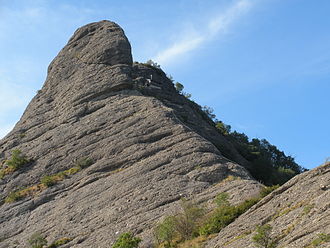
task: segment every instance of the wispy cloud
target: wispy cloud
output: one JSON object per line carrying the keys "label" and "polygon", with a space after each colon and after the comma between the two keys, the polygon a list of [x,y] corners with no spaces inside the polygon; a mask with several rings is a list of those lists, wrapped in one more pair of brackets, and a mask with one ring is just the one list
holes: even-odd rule
{"label": "wispy cloud", "polygon": [[242,16],[250,11],[253,5],[252,0],[239,0],[217,15],[208,21],[207,25],[205,30],[198,30],[194,29],[189,31],[185,30],[182,31],[183,35],[179,41],[175,42],[167,48],[165,50],[161,51],[153,58],[156,62],[166,66],[177,60],[181,57],[196,50],[200,47],[205,43],[214,39],[222,35],[225,35],[235,22],[237,22]]}

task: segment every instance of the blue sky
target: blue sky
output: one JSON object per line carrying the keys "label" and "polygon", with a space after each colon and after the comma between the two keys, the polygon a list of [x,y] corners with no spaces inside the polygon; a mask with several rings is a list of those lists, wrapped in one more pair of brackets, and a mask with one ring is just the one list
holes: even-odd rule
{"label": "blue sky", "polygon": [[246,133],[250,137],[265,138],[289,155],[295,157],[297,162],[303,166],[311,168],[321,164],[330,156],[330,122],[328,97],[330,90],[330,0],[190,0],[146,1],[48,0],[0,0],[0,138],[7,134],[19,119],[30,100],[42,86],[46,76],[47,66],[65,44],[74,31],[79,27],[90,22],[106,19],[114,21],[123,27],[131,43],[135,61],[144,62],[151,58],[176,80],[183,84],[194,100],[200,104],[212,107],[219,119],[231,125],[235,130]]}

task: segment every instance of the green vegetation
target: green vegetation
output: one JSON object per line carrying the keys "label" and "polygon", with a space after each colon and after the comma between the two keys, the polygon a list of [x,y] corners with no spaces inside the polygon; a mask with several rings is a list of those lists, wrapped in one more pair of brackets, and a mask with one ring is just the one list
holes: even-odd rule
{"label": "green vegetation", "polygon": [[73,239],[71,238],[65,237],[60,239],[59,239],[55,241],[48,246],[46,247],[49,248],[55,248],[60,247],[60,246],[65,244],[71,241]]}
{"label": "green vegetation", "polygon": [[[278,186],[264,187],[260,192],[260,196],[246,200],[238,205],[231,205],[229,201],[229,195],[225,192],[218,194],[213,201],[216,203],[217,207],[208,213],[202,208],[197,206],[191,202],[184,199],[181,202],[181,212],[175,215],[167,217],[154,228],[154,236],[157,243],[157,247],[167,248],[178,247],[194,247],[197,243],[197,247],[213,235],[220,232],[225,227],[234,221],[238,217],[249,209],[265,196],[278,187]],[[230,180],[235,180],[234,177],[230,177]]]}
{"label": "green vegetation", "polygon": [[29,241],[28,241],[31,247],[32,248],[42,248],[47,245],[47,241],[44,236],[43,237],[40,233],[36,233],[34,234],[30,237]]}
{"label": "green vegetation", "polygon": [[[258,202],[262,197],[251,198],[237,205],[231,205],[229,202],[229,195],[226,193],[220,193],[214,200],[217,206],[214,210],[205,215],[205,210],[186,200],[182,200],[181,205],[181,212],[176,215],[167,217],[155,227],[154,232],[155,239],[157,243],[157,247],[169,248],[174,247],[185,247],[197,243],[199,244],[204,241],[209,237],[221,231],[225,227],[234,221],[239,216],[245,212]],[[263,197],[266,193],[269,193],[277,187],[266,187],[262,192]]]}
{"label": "green vegetation", "polygon": [[314,239],[308,247],[317,247],[321,245],[326,243],[330,243],[330,234],[328,234],[320,233],[316,239]]}
{"label": "green vegetation", "polygon": [[[224,123],[217,122],[216,126],[220,132],[224,134],[230,142],[234,145],[236,149],[246,160],[250,162],[251,166],[249,170],[253,177],[260,181],[266,185],[274,185],[279,184],[281,185],[296,175],[304,171],[302,167],[295,163],[294,158],[287,156],[275,146],[270,144],[267,140],[263,139],[260,140],[255,138],[250,141],[246,135],[235,131],[231,132],[229,127],[223,124]],[[230,159],[231,154],[227,154]]]}
{"label": "green vegetation", "polygon": [[267,186],[263,188],[262,189],[260,192],[260,197],[262,198],[266,196],[272,192],[273,191],[280,187],[279,185],[275,185],[271,186]]}
{"label": "green vegetation", "polygon": [[158,69],[161,69],[160,65],[157,63],[150,59],[145,63],[143,64],[148,65]]}
{"label": "green vegetation", "polygon": [[193,238],[199,236],[199,230],[205,211],[191,202],[183,199],[181,201],[181,212],[174,216],[168,216],[160,223],[155,227],[154,232],[155,238],[157,242],[158,247],[170,248],[171,247],[176,247],[177,243],[181,243],[185,241]]}
{"label": "green vegetation", "polygon": [[[285,152],[279,150],[276,146],[272,145],[265,139],[261,139],[253,138],[251,141],[246,134],[231,130],[231,126],[226,124],[221,121],[217,120],[214,111],[211,107],[205,106],[202,107],[197,105],[201,111],[202,118],[215,126],[218,131],[225,136],[228,141],[233,144],[238,153],[247,160],[251,164],[247,168],[254,178],[259,181],[268,186],[275,185],[282,185],[296,175],[306,170],[295,162],[293,157],[285,155]],[[217,146],[224,156],[235,161],[236,157],[228,148],[219,144]],[[177,82],[173,84],[178,92],[188,98],[191,98],[190,94],[183,92],[184,87],[181,83]],[[187,117],[182,116],[182,120],[186,121]],[[174,82],[173,78],[169,76],[170,80]]]}
{"label": "green vegetation", "polygon": [[214,120],[216,116],[213,112],[214,112],[213,108],[206,106],[202,106],[204,107],[200,107],[201,109],[206,115],[210,120]]}
{"label": "green vegetation", "polygon": [[139,238],[134,236],[133,234],[129,233],[124,233],[119,236],[119,237],[113,245],[112,248],[137,248],[139,244],[142,240]]}
{"label": "green vegetation", "polygon": [[30,237],[29,241],[28,241],[31,247],[32,248],[56,248],[69,242],[73,239],[71,238],[65,237],[57,240],[52,243],[49,245],[47,245],[48,243],[47,239],[39,233],[35,233]]}
{"label": "green vegetation", "polygon": [[43,185],[39,184],[38,185],[34,185],[20,190],[9,193],[9,194],[5,199],[5,203],[10,203],[21,200],[27,197],[33,197],[44,189]]}
{"label": "green vegetation", "polygon": [[214,201],[217,205],[219,207],[227,206],[230,205],[228,200],[229,196],[229,194],[225,192],[221,192],[223,193],[218,194],[215,199]]}
{"label": "green vegetation", "polygon": [[42,184],[47,187],[50,187],[63,180],[77,173],[83,169],[86,168],[92,164],[93,164],[93,161],[90,159],[85,157],[85,158],[78,159],[75,163],[75,166],[64,171],[62,171],[53,175],[47,175],[41,178],[41,184]]}
{"label": "green vegetation", "polygon": [[178,93],[182,95],[188,99],[192,98],[191,97],[191,94],[188,93],[183,91],[184,87],[181,83],[177,82],[174,84],[174,86]]}
{"label": "green vegetation", "polygon": [[31,162],[31,160],[27,159],[27,158],[19,149],[15,149],[12,151],[12,155],[10,159],[4,161],[4,162],[2,165],[2,167],[4,168],[0,169],[0,179],[1,179],[6,175],[11,174],[21,168],[23,168],[23,167]]}
{"label": "green vegetation", "polygon": [[314,208],[314,204],[309,204],[305,206],[303,210],[303,215],[305,215],[309,214],[312,209]]}
{"label": "green vegetation", "polygon": [[252,237],[253,242],[259,247],[264,248],[274,248],[276,247],[276,243],[275,239],[271,237],[271,234],[272,228],[269,224],[265,224],[267,225],[258,226],[256,230],[257,233]]}
{"label": "green vegetation", "polygon": [[173,241],[176,235],[175,224],[176,221],[174,216],[168,216],[160,223],[156,226],[154,230],[154,234],[157,244],[163,244],[165,248],[170,248],[174,246]]}
{"label": "green vegetation", "polygon": [[[57,179],[56,177],[49,175],[47,176],[43,176],[40,181],[41,181],[41,183],[47,187],[50,187],[54,185],[59,181],[60,181],[60,178]],[[61,180],[63,180],[62,178]]]}
{"label": "green vegetation", "polygon": [[18,192],[20,191],[17,191],[13,192],[9,193],[9,194],[5,199],[5,203],[10,203],[23,199],[21,198],[25,198]]}
{"label": "green vegetation", "polygon": [[88,167],[93,164],[93,160],[87,157],[83,157],[83,158],[78,159],[75,164],[76,166],[77,167],[81,169],[87,168]]}
{"label": "green vegetation", "polygon": [[231,223],[239,216],[245,212],[260,200],[260,198],[252,198],[241,203],[235,206],[229,205],[228,198],[224,193],[216,198],[216,202],[218,206],[215,210],[213,210],[209,216],[200,228],[198,232],[202,235],[208,235],[219,232],[225,227]]}
{"label": "green vegetation", "polygon": [[182,93],[182,91],[184,88],[184,87],[181,83],[177,82],[174,84],[176,90],[177,90],[178,93]]}
{"label": "green vegetation", "polygon": [[[266,185],[275,185],[277,184],[282,185],[296,175],[306,170],[298,165],[291,156],[286,156],[284,152],[279,150],[276,146],[272,145],[265,139],[259,139],[255,138],[250,141],[247,135],[235,131],[231,131],[231,126],[227,125],[220,121],[216,120],[212,109],[203,107],[203,109],[210,119],[215,120],[215,126],[220,133],[224,135],[232,143],[236,149],[246,160],[250,162],[251,167],[248,168],[252,176]],[[218,148],[230,159],[234,159],[233,155],[229,151],[225,150],[221,147]]]}
{"label": "green vegetation", "polygon": [[10,203],[21,200],[27,197],[32,197],[36,195],[44,190],[48,187],[50,187],[67,178],[77,173],[83,169],[86,168],[92,164],[93,162],[91,159],[87,158],[83,158],[81,159],[80,159],[75,162],[75,166],[66,170],[57,173],[53,175],[49,175],[43,176],[40,180],[40,184],[33,185],[10,193],[5,199],[5,203]]}
{"label": "green vegetation", "polygon": [[11,159],[7,160],[6,163],[9,166],[7,167],[11,167],[15,170],[16,170],[22,167],[26,164],[30,162],[26,157],[19,149],[16,149],[12,151],[12,155]]}
{"label": "green vegetation", "polygon": [[229,135],[231,131],[231,126],[226,124],[221,121],[217,121],[216,124],[215,123],[217,129],[224,135]]}
{"label": "green vegetation", "polygon": [[183,199],[182,198],[181,203],[182,212],[175,216],[175,228],[181,239],[182,240],[187,240],[192,238],[198,236],[199,222],[205,211],[201,208],[198,207],[190,201],[185,200],[187,199]]}
{"label": "green vegetation", "polygon": [[[201,111],[203,119],[214,125],[219,132],[227,138],[227,140],[231,142],[239,153],[243,157],[250,163],[250,167],[247,168],[254,178],[266,185],[275,185],[277,184],[282,185],[296,175],[307,170],[300,166],[295,162],[293,157],[285,155],[285,152],[279,150],[276,146],[272,145],[265,139],[261,139],[253,138],[251,141],[246,134],[231,130],[231,126],[217,119],[213,109],[207,106],[200,106],[197,104]],[[228,148],[217,144],[217,146],[224,156],[235,161],[235,157]],[[179,93],[186,95],[183,91],[184,86],[179,82],[175,83],[175,87]],[[188,98],[191,96],[190,93]]]}

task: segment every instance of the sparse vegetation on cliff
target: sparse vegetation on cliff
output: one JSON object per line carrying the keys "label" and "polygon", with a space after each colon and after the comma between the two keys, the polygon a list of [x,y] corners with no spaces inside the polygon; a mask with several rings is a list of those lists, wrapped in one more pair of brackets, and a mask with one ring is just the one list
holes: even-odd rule
{"label": "sparse vegetation on cliff", "polygon": [[[272,145],[265,139],[260,139],[254,138],[250,140],[246,134],[231,130],[231,126],[217,119],[213,109],[211,107],[206,106],[200,107],[210,121],[212,121],[217,130],[227,138],[234,146],[239,153],[249,162],[251,166],[247,168],[254,178],[266,185],[282,185],[296,175],[306,171],[306,170],[295,162],[293,157],[285,155],[284,151],[280,151],[276,146]],[[226,157],[235,161],[235,158],[230,151],[222,147],[217,147]]]}
{"label": "sparse vegetation on cliff", "polygon": [[1,179],[6,175],[11,174],[16,171],[23,167],[31,162],[32,161],[25,156],[19,149],[14,149],[12,152],[11,158],[7,160],[6,159],[2,165],[3,168],[0,169],[0,179]]}
{"label": "sparse vegetation on cliff", "polygon": [[29,242],[31,248],[56,248],[69,242],[73,239],[72,238],[64,237],[57,240],[56,240],[49,245],[47,245],[48,243],[47,239],[44,236],[37,232],[32,235],[28,241],[28,244]]}
{"label": "sparse vegetation on cliff", "polygon": [[142,240],[140,238],[136,237],[131,233],[124,233],[119,236],[119,237],[113,245],[112,248],[137,248],[139,244]]}
{"label": "sparse vegetation on cliff", "polygon": [[221,193],[215,198],[214,202],[218,206],[207,214],[205,209],[187,200],[182,200],[181,205],[181,212],[176,215],[168,216],[154,228],[154,236],[157,243],[157,247],[162,247],[167,248],[176,247],[180,244],[184,243],[188,240],[199,238],[199,242],[207,240],[207,237],[211,235],[219,232],[225,227],[234,221],[238,217],[249,209],[269,193],[278,187],[265,187],[260,193],[260,197],[251,198],[237,205],[231,205],[228,200],[230,196],[226,193]]}
{"label": "sparse vegetation on cliff", "polygon": [[93,162],[91,159],[87,158],[83,158],[76,161],[75,166],[63,171],[57,173],[53,175],[48,175],[44,176],[40,179],[40,183],[38,184],[15,191],[11,192],[5,199],[5,203],[10,203],[21,200],[27,197],[32,197],[36,195],[44,190],[48,187],[50,187],[67,178],[77,173],[83,169],[86,168],[92,164]]}
{"label": "sparse vegetation on cliff", "polygon": [[276,247],[276,243],[275,238],[271,237],[271,235],[272,227],[268,224],[260,226],[259,225],[256,229],[256,233],[252,238],[253,241],[257,247],[264,248],[274,248]]}

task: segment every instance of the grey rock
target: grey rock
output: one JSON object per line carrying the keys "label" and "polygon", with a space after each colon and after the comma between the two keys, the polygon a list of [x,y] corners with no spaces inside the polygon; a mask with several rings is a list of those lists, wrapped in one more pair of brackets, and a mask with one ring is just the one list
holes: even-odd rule
{"label": "grey rock", "polygon": [[[313,241],[318,238],[320,234],[330,234],[330,192],[329,188],[330,182],[330,162],[324,165],[295,177],[272,193],[250,209],[249,211],[242,215],[231,224],[222,230],[216,238],[211,240],[206,246],[210,248],[221,247],[221,248],[256,247],[251,238],[256,234],[256,226],[268,224],[272,227],[272,231],[271,238],[278,239],[278,243],[277,247],[293,247],[297,248],[304,247],[315,247],[311,245]],[[329,247],[329,242],[324,242],[317,247]],[[325,189],[320,187],[320,184],[325,186]]]}
{"label": "grey rock", "polygon": [[[235,149],[233,145],[219,132],[198,105],[177,93],[171,81],[162,70],[146,64],[132,63],[131,48],[123,30],[114,22],[103,21],[80,27],[49,66],[47,78],[42,88],[32,100],[14,129],[0,143],[0,160],[9,159],[12,149],[19,149],[34,162],[0,180],[0,248],[15,247],[26,247],[31,234],[41,232],[49,242],[65,237],[73,238],[65,247],[110,247],[121,233],[129,231],[144,239],[140,247],[153,247],[152,229],[161,219],[178,211],[181,198],[186,198],[209,208],[214,207],[214,198],[221,192],[229,192],[231,203],[235,204],[258,195],[262,185],[255,181],[245,169],[249,164]],[[226,228],[216,237],[208,242],[207,247],[253,247],[251,237],[257,224],[270,223],[274,228],[274,234],[287,233],[280,241],[280,247],[300,247],[311,242],[318,233],[329,233],[329,164],[296,177],[264,199]],[[34,195],[13,203],[3,203],[10,192],[38,184],[43,176],[57,173],[73,167],[78,159],[86,157],[92,159],[93,164],[68,178]]]}
{"label": "grey rock", "polygon": [[[87,157],[93,159],[93,164],[89,167],[49,188],[35,195],[13,203],[3,203],[0,207],[0,247],[26,247],[28,238],[35,232],[43,233],[50,242],[63,237],[74,238],[67,247],[109,247],[122,232],[130,231],[142,237],[143,241],[142,247],[150,247],[153,241],[152,229],[161,218],[176,211],[182,197],[211,204],[215,195],[225,189],[232,192],[232,201],[238,201],[258,192],[260,187],[243,167],[223,156],[220,147],[231,153],[234,160],[244,165],[245,161],[228,141],[215,128],[198,106],[177,93],[172,83],[162,70],[143,64],[132,64],[131,47],[123,31],[117,24],[106,21],[85,25],[77,30],[67,44],[50,64],[45,84],[28,106],[20,120],[9,134],[0,141],[0,159],[8,159],[13,149],[19,149],[35,162],[5,177],[0,182],[0,200],[4,200],[10,192],[38,184],[43,176],[50,175],[73,167],[77,159]],[[235,187],[225,186],[221,182],[230,175],[240,178],[237,182],[229,183]],[[153,75],[151,83],[146,85],[149,75]],[[247,189],[239,193],[236,189]]]}

